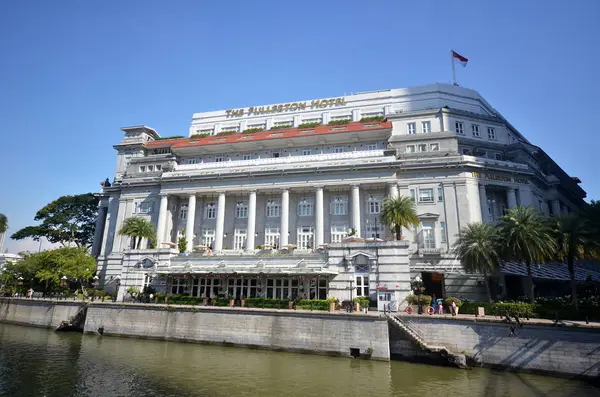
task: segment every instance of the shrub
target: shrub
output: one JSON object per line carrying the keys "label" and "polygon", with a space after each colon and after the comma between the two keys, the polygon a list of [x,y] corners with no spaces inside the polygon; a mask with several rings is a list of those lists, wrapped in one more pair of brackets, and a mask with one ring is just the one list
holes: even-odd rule
{"label": "shrub", "polygon": [[316,127],[321,125],[321,122],[312,122],[308,123],[303,123],[298,126],[300,128],[305,128]]}
{"label": "shrub", "polygon": [[178,135],[176,136],[161,137],[154,139],[157,141],[165,140],[180,139],[185,138],[184,136]]}
{"label": "shrub", "polygon": [[406,298],[408,303],[414,305],[418,305],[420,301],[422,305],[428,306],[431,304],[432,298],[431,296],[427,295],[410,295]]}
{"label": "shrub", "polygon": [[452,306],[452,302],[455,302],[457,307],[459,308],[461,307],[463,303],[462,302],[459,298],[453,297],[447,297],[444,301],[444,305],[448,307],[450,307]]}
{"label": "shrub", "polygon": [[289,125],[279,126],[273,126],[273,127],[269,129],[272,130],[279,130],[284,129],[291,128],[294,126],[291,124],[287,124]]}
{"label": "shrub", "polygon": [[353,299],[354,304],[355,303],[359,303],[361,308],[368,308],[370,303],[370,299],[368,297],[360,296],[362,297],[357,297]]}
{"label": "shrub", "polygon": [[207,137],[211,135],[210,133],[203,133],[199,134],[195,134],[190,136],[190,139],[199,139]]}
{"label": "shrub", "polygon": [[384,116],[373,116],[369,117],[364,117],[360,119],[360,122],[380,121],[382,121],[384,120]]}
{"label": "shrub", "polygon": [[213,306],[215,306],[224,307],[229,306],[230,300],[230,298],[220,297],[213,297],[211,301]]}
{"label": "shrub", "polygon": [[289,304],[290,300],[288,299],[259,298],[245,298],[245,307],[263,308],[280,309],[286,308],[285,309],[289,308]]}
{"label": "shrub", "polygon": [[220,136],[225,136],[232,135],[237,133],[237,131],[233,130],[229,131],[223,131],[215,135]]}
{"label": "shrub", "polygon": [[241,133],[244,134],[250,134],[252,133],[264,131],[264,128],[260,128],[254,128],[246,129]]}
{"label": "shrub", "polygon": [[320,310],[327,311],[329,308],[329,301],[327,300],[307,300],[301,299],[303,300],[299,300],[298,304],[296,307],[301,309],[310,310]]}
{"label": "shrub", "polygon": [[344,125],[349,123],[353,120],[349,119],[342,119],[338,120],[333,120],[328,123],[328,125]]}

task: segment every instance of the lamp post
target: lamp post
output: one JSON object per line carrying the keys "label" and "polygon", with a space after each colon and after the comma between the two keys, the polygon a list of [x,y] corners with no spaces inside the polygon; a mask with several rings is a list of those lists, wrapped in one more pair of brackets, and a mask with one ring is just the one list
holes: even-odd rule
{"label": "lamp post", "polygon": [[418,314],[422,314],[423,313],[423,309],[422,302],[420,297],[422,292],[425,289],[422,285],[422,281],[421,276],[417,275],[414,280],[415,284],[414,291],[415,289],[416,294],[418,297]]}

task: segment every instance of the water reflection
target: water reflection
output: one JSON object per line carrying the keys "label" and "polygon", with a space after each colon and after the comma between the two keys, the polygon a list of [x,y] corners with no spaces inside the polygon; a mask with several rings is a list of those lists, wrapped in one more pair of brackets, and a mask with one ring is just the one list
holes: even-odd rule
{"label": "water reflection", "polygon": [[390,363],[226,347],[73,334],[60,334],[45,330],[0,324],[0,395],[5,396],[257,396],[454,396],[549,396],[553,397],[599,395],[600,391],[582,382],[477,369],[469,371],[397,362]]}

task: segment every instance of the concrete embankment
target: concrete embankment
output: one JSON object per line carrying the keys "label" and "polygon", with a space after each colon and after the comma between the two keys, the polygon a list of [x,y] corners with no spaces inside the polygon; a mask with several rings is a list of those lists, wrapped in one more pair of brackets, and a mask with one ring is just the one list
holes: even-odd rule
{"label": "concrete embankment", "polygon": [[[572,323],[555,324],[546,320],[523,320],[519,325],[515,322],[508,324],[497,318],[464,318],[417,316],[398,316],[405,325],[428,344],[444,347],[452,352],[465,354],[473,365],[523,372],[528,372],[565,377],[576,377],[600,380],[600,326],[596,324],[589,325]],[[390,327],[390,351],[392,359],[400,359],[424,361],[440,360],[417,347],[409,336],[394,327]]]}
{"label": "concrete embankment", "polygon": [[362,315],[356,314],[307,312],[284,310],[205,307],[186,307],[178,306],[101,303],[91,303],[88,308],[84,332],[124,336],[206,343],[227,344],[267,349],[347,356],[359,354],[378,360],[389,360],[389,350],[388,327],[385,319],[375,315]]}
{"label": "concrete embankment", "polygon": [[26,299],[0,298],[0,322],[49,328],[56,329],[64,321],[68,321],[84,306],[84,302],[74,301],[66,301]]}

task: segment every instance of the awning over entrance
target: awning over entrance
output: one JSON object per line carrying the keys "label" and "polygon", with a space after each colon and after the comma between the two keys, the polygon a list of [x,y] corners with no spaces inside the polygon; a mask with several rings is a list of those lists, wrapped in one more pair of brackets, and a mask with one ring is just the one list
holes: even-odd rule
{"label": "awning over entrance", "polygon": [[[533,277],[536,278],[560,280],[570,280],[570,277],[567,264],[558,263],[545,263],[547,264],[532,265],[531,268]],[[575,266],[575,279],[578,281],[586,281],[590,276],[593,281],[600,281],[600,265],[596,262],[587,262],[583,261],[577,263]],[[525,263],[511,262],[507,262],[500,266],[502,272],[509,275],[527,276],[527,267]]]}

